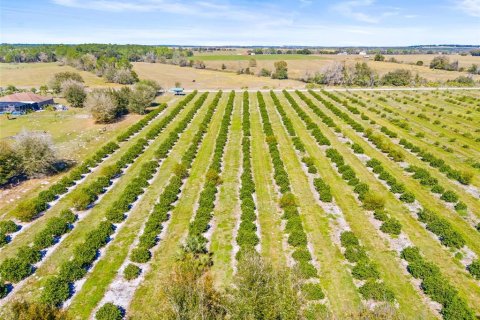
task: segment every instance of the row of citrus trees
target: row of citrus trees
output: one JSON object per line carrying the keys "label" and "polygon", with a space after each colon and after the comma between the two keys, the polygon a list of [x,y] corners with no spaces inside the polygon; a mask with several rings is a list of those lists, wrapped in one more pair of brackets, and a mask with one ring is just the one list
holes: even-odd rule
{"label": "row of citrus trees", "polygon": [[[16,257],[5,259],[0,266],[0,275],[3,281],[12,284],[23,280],[35,271],[46,250],[50,250],[62,240],[61,236],[70,231],[75,225],[78,215],[72,215],[70,210],[66,210],[58,217],[49,218],[46,223],[46,227],[35,236],[31,244],[20,248],[17,253]],[[76,193],[73,200],[73,209],[84,210],[93,207],[101,194],[105,193],[115,179],[121,174],[142,154],[149,142],[142,138],[129,148],[115,164],[103,168],[101,175],[94,181]],[[127,188],[125,195],[112,206],[106,214],[113,221],[121,220],[122,210],[128,210],[132,199],[136,199],[143,190],[142,187],[153,174],[155,163],[150,163],[143,166],[139,177],[132,182],[131,188]],[[149,137],[155,138],[176,116],[196,94],[196,91],[177,105],[170,114],[149,130]],[[76,261],[70,262],[62,269],[62,273],[76,273],[78,277],[86,272],[89,265],[87,259],[80,259]],[[102,224],[97,231],[92,233],[88,238],[103,234],[105,239],[110,235],[105,235],[105,224]],[[94,248],[102,243],[97,241],[87,245],[89,252],[97,252]],[[128,129],[130,137],[141,130],[140,125],[133,130]],[[2,284],[4,295],[8,294],[7,286]],[[79,246],[77,251],[86,250],[84,246]],[[65,278],[67,283],[73,277]],[[69,271],[73,266],[77,267],[73,271]],[[54,280],[53,285],[61,282]],[[45,300],[55,300],[48,297]]]}
{"label": "row of citrus trees", "polygon": [[[395,298],[393,293],[380,278],[380,274],[375,264],[370,260],[365,249],[360,243],[352,231],[346,231],[341,234],[341,241],[344,255],[348,262],[353,265],[351,271],[352,277],[361,281],[359,288],[359,293],[367,300],[394,302]],[[328,148],[325,152],[326,156],[331,159],[340,175],[349,185],[353,186],[355,191],[360,199],[368,202],[371,196],[368,190],[368,185],[361,183],[350,166],[346,165],[343,158],[336,149]],[[307,129],[311,134],[321,129],[315,124],[307,114],[303,112],[298,104],[288,92],[284,91],[284,94],[294,110],[302,112],[296,112],[307,126]],[[319,195],[320,202],[332,202],[333,198],[330,191],[330,187],[320,178],[315,178],[313,183]],[[309,157],[306,163],[309,173],[318,172],[312,161]],[[288,119],[284,111],[279,111],[283,118]],[[333,121],[327,120],[333,126]],[[319,147],[323,145],[317,141]]]}
{"label": "row of citrus trees", "polygon": [[308,248],[308,239],[304,229],[298,208],[297,200],[291,189],[290,180],[284,164],[281,158],[277,140],[273,131],[262,93],[257,92],[257,97],[265,138],[268,148],[274,171],[273,177],[281,195],[279,205],[283,212],[282,219],[286,219],[285,232],[288,234],[287,241],[293,250],[292,257],[296,262],[296,266],[300,275],[305,281],[303,285],[302,290],[307,300],[318,301],[323,300],[325,296],[319,282],[319,276],[318,271],[312,262],[312,256]]}
{"label": "row of citrus trees", "polygon": [[[474,319],[474,313],[468,306],[464,299],[459,296],[457,289],[449,290],[453,288],[439,271],[432,275],[437,282],[443,284],[429,290],[423,284],[419,287],[435,301],[439,302],[436,295],[445,295],[449,296],[449,299],[445,299],[442,304],[443,306],[442,313],[445,319],[459,319],[452,317],[452,314],[458,314],[467,315],[463,319]],[[367,184],[359,182],[354,188],[354,192],[358,194],[358,199],[362,202],[365,209],[370,210],[375,210],[377,213],[377,219],[385,219],[385,216],[381,217],[384,204],[382,201],[378,201],[373,193],[369,192],[369,188]],[[334,163],[338,172],[345,164],[343,156],[336,150],[331,148],[326,151],[327,157]],[[371,268],[365,268],[362,272],[375,274],[375,270]],[[420,278],[417,274],[413,273],[410,267],[406,269],[415,277]],[[419,250],[415,247],[410,247],[404,250]],[[384,232],[394,237],[396,232],[393,233],[385,231]],[[430,266],[434,264],[425,261],[422,256],[422,261],[426,263]],[[302,115],[299,112],[298,114],[303,121]],[[305,124],[313,122],[306,120]],[[424,278],[428,278],[428,273]],[[355,178],[350,178],[349,181]],[[438,270],[438,267],[434,267]],[[386,297],[389,295],[383,295]],[[452,292],[455,294],[450,294]]]}

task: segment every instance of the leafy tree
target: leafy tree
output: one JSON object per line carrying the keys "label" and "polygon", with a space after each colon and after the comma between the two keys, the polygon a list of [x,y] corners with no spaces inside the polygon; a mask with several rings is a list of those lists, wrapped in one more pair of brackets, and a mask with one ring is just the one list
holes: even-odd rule
{"label": "leafy tree", "polygon": [[288,67],[287,62],[282,60],[283,61],[278,61],[274,63],[275,71],[272,75],[271,77],[274,79],[288,79]]}
{"label": "leafy tree", "polygon": [[19,159],[21,159],[21,170],[29,177],[39,177],[52,172],[55,170],[54,164],[58,162],[51,138],[50,134],[23,131],[15,137],[14,150]]}
{"label": "leafy tree", "polygon": [[382,77],[382,81],[381,81],[383,85],[402,86],[407,86],[411,84],[413,80],[413,77],[410,71],[405,69],[396,69],[398,70],[391,71],[387,73]]}
{"label": "leafy tree", "polygon": [[58,94],[61,92],[62,88],[62,83],[66,81],[67,80],[74,80],[74,81],[83,83],[84,81],[80,74],[79,74],[75,72],[66,71],[64,72],[56,73],[50,81],[49,86],[53,91],[54,93]]}
{"label": "leafy tree", "polygon": [[0,266],[0,275],[2,279],[11,282],[16,283],[22,280],[28,276],[32,273],[33,269],[29,262],[18,258],[6,258]]}
{"label": "leafy tree", "polygon": [[29,320],[33,319],[38,320],[67,320],[71,319],[66,312],[54,306],[42,303],[21,301],[16,300],[12,302],[5,312],[6,319],[25,320]]}
{"label": "leafy tree", "polygon": [[54,306],[58,306],[66,300],[67,300],[70,295],[70,288],[68,282],[58,277],[52,277],[47,279],[46,283],[43,289],[41,296],[41,301],[46,304]]}
{"label": "leafy tree", "polygon": [[130,112],[134,112],[140,114],[144,114],[147,107],[152,103],[156,96],[157,92],[156,88],[149,84],[140,82],[136,84],[130,95],[128,109]]}
{"label": "leafy tree", "polygon": [[83,83],[70,79],[63,82],[61,86],[62,93],[64,97],[71,106],[79,108],[83,107],[87,95],[84,88]]}
{"label": "leafy tree", "polygon": [[374,61],[383,61],[385,60],[385,56],[379,53],[377,53],[374,58]]}
{"label": "leafy tree", "polygon": [[129,264],[125,269],[124,272],[124,276],[126,280],[132,280],[136,278],[140,275],[141,271],[141,269],[137,266],[133,264]]}
{"label": "leafy tree", "polygon": [[109,90],[103,89],[94,89],[88,96],[86,102],[86,106],[92,114],[95,119],[97,123],[110,123],[115,121],[118,115],[118,109],[114,98]]}

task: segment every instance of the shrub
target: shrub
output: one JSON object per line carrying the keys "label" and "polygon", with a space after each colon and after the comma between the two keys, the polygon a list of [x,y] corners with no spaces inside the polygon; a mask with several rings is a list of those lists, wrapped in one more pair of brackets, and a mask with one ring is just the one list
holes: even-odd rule
{"label": "shrub", "polygon": [[140,275],[141,271],[141,269],[137,266],[133,264],[130,264],[125,268],[124,273],[124,278],[127,280],[132,280],[136,278]]}
{"label": "shrub", "polygon": [[383,301],[394,302],[395,297],[392,291],[388,289],[384,283],[380,282],[376,282],[372,280],[368,280],[359,290],[363,297],[367,300]]}
{"label": "shrub", "polygon": [[391,218],[384,222],[380,228],[380,229],[382,232],[394,235],[399,235],[401,232],[401,226],[400,222],[397,219]]}
{"label": "shrub", "polygon": [[304,294],[306,299],[309,300],[321,300],[326,297],[325,296],[320,286],[320,285],[312,283],[307,283],[302,286],[302,291]]}
{"label": "shrub", "polygon": [[284,208],[290,206],[296,206],[296,201],[295,196],[291,193],[287,193],[283,195],[280,200],[280,207]]}
{"label": "shrub", "polygon": [[145,263],[149,261],[151,257],[151,253],[150,252],[147,248],[141,247],[140,248],[136,248],[132,250],[131,255],[130,257],[133,262],[141,263]]}
{"label": "shrub", "polygon": [[41,212],[47,209],[48,205],[43,200],[36,198],[32,198],[34,199],[27,200],[20,203],[15,210],[14,214],[19,220],[23,222],[27,222],[31,221]]}
{"label": "shrub", "polygon": [[443,193],[440,199],[445,201],[451,203],[458,201],[458,195],[454,192],[449,190]]}
{"label": "shrub", "polygon": [[467,205],[463,202],[462,201],[458,202],[455,206],[455,210],[458,212],[467,210]]}
{"label": "shrub", "polygon": [[28,246],[23,246],[18,249],[17,257],[22,261],[24,261],[30,264],[38,263],[41,259],[41,255],[40,251]]}
{"label": "shrub", "polygon": [[360,245],[358,239],[353,232],[349,231],[344,231],[346,232],[342,232],[341,237],[341,243],[343,247],[356,246]]}
{"label": "shrub", "polygon": [[2,299],[7,296],[8,292],[8,287],[4,283],[0,281],[0,299]]}
{"label": "shrub", "polygon": [[68,282],[58,277],[52,277],[47,280],[42,292],[41,297],[41,301],[46,304],[54,306],[58,306],[66,300],[67,300],[70,295],[70,290]]}
{"label": "shrub", "polygon": [[413,193],[409,192],[405,192],[398,198],[402,201],[406,203],[413,203],[415,201],[415,197]]}
{"label": "shrub", "polygon": [[8,234],[16,232],[19,228],[12,220],[3,220],[5,221],[0,221],[0,233],[3,234]]}
{"label": "shrub", "polygon": [[363,200],[363,204],[366,210],[374,210],[383,209],[385,204],[385,200],[381,195],[370,192],[368,192],[365,196]]}
{"label": "shrub", "polygon": [[480,260],[478,259],[474,261],[467,267],[467,268],[471,275],[472,274],[476,279],[480,279]]}
{"label": "shrub", "polygon": [[447,320],[451,320],[466,319],[472,320],[476,318],[474,313],[468,306],[466,302],[461,297],[455,296],[452,300],[447,303],[441,311],[442,316],[443,314],[443,319]]}
{"label": "shrub", "polygon": [[123,317],[121,309],[117,306],[112,303],[106,303],[96,312],[95,317],[96,320],[121,320]]}
{"label": "shrub", "polygon": [[60,279],[62,279],[68,282],[73,282],[79,280],[84,277],[87,272],[87,271],[78,260],[71,260],[73,261],[68,261],[62,264],[59,274]]}
{"label": "shrub", "polygon": [[353,267],[352,272],[352,276],[357,279],[363,280],[370,279],[377,279],[381,276],[380,275],[375,265],[370,262],[362,261],[360,261]]}

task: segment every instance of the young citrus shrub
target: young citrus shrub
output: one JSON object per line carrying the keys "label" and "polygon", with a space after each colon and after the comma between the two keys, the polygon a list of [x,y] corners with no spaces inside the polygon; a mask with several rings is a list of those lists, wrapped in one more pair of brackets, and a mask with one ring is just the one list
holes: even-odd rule
{"label": "young citrus shrub", "polygon": [[122,311],[120,308],[112,303],[106,303],[96,312],[95,317],[96,320],[120,320],[123,318]]}
{"label": "young citrus shrub", "polygon": [[363,204],[366,210],[372,210],[383,209],[385,204],[385,200],[381,195],[370,192],[368,192],[365,196],[363,200]]}
{"label": "young citrus shrub", "polygon": [[130,264],[125,268],[124,273],[124,278],[127,280],[132,280],[136,278],[140,275],[141,271],[141,269],[137,266],[133,264]]}
{"label": "young citrus shrub", "polygon": [[58,277],[52,277],[47,280],[41,296],[41,301],[46,304],[54,306],[58,306],[66,300],[67,300],[70,295],[70,288],[68,282]]}

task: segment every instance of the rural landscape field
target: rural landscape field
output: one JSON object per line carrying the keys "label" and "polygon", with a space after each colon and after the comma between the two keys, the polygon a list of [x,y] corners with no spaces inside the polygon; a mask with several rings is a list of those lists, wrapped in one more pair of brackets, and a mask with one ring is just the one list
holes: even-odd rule
{"label": "rural landscape field", "polygon": [[[419,320],[423,319],[480,320],[480,37],[480,3],[475,0],[390,4],[373,1],[296,1],[266,2],[123,0],[90,1],[56,0],[1,3],[0,54],[0,320],[157,320]],[[54,17],[37,23],[36,14]]]}

